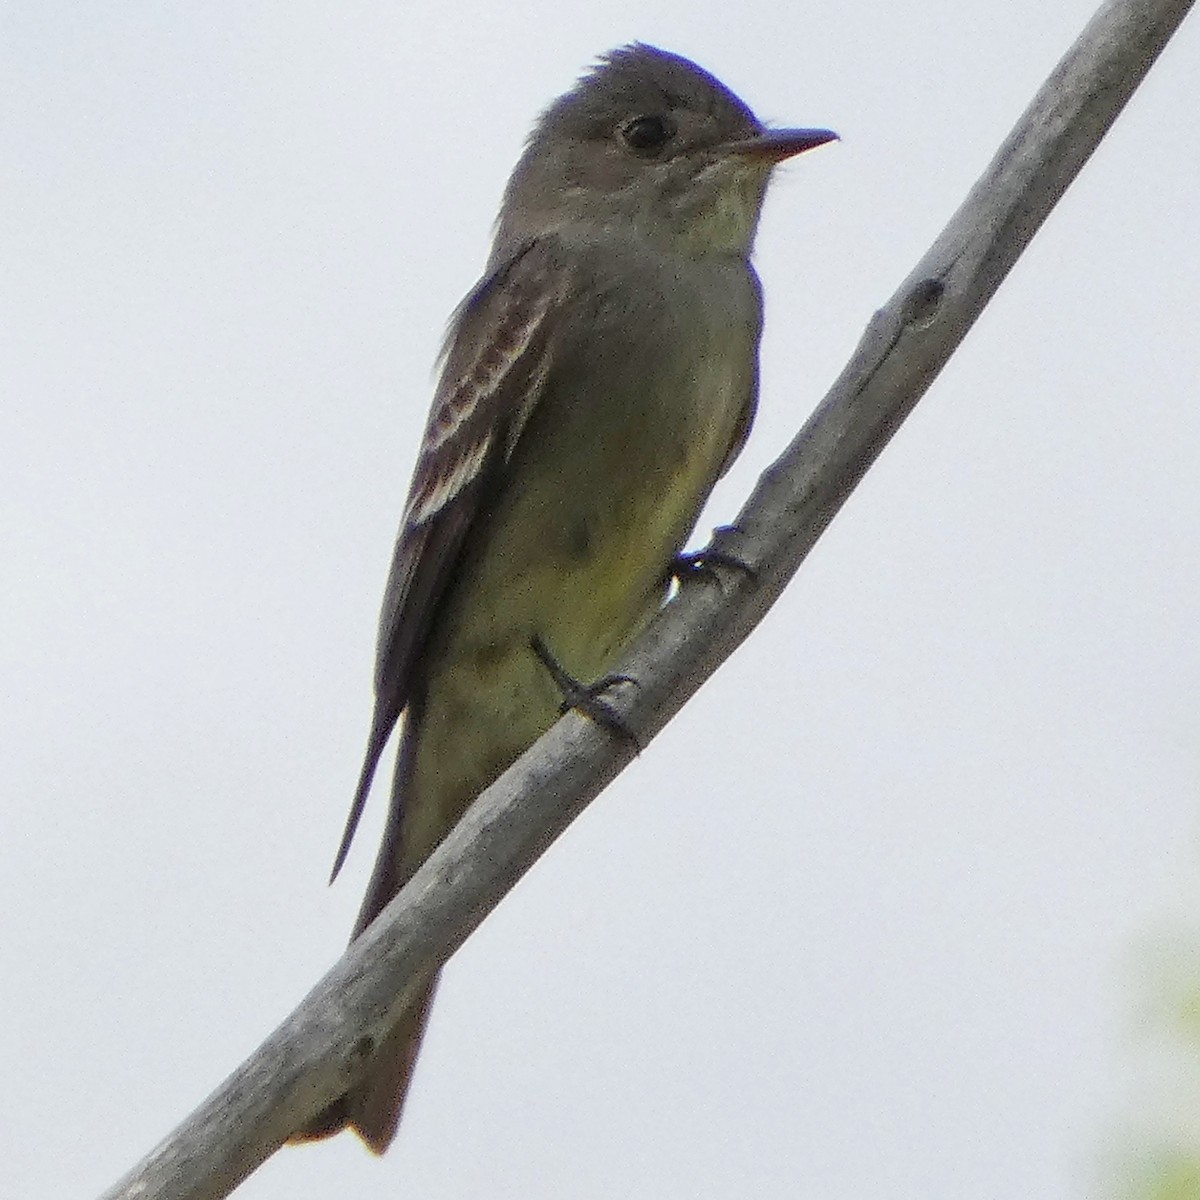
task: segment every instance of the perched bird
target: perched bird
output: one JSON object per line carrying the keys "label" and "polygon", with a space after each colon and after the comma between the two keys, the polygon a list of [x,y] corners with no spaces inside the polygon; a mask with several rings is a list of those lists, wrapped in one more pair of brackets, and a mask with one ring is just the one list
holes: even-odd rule
{"label": "perched bird", "polygon": [[[384,595],[377,651],[374,714],[366,757],[334,873],[341,867],[384,746],[404,716],[386,833],[353,936],[374,919],[487,786],[557,719],[563,700],[562,679],[591,681],[602,675],[663,604],[678,556],[710,490],[743,446],[756,406],[761,289],[749,259],[768,178],[777,162],[835,138],[825,129],[765,129],[744,103],[698,65],[653,47],[636,43],[611,52],[541,116],[506,188],[486,272],[454,316]],[[377,1051],[366,1079],[317,1116],[297,1138],[321,1137],[351,1126],[376,1153],[385,1151],[396,1131],[436,985],[434,975],[411,988],[404,1014]]]}

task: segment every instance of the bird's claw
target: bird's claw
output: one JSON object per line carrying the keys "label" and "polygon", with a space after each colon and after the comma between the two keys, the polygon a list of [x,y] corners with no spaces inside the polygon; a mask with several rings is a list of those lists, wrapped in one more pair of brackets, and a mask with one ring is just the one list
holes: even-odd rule
{"label": "bird's claw", "polygon": [[631,744],[636,752],[640,752],[641,744],[636,734],[619,712],[603,698],[603,693],[619,683],[637,684],[637,680],[628,674],[609,673],[588,684],[584,684],[569,673],[557,660],[540,635],[535,634],[531,639],[532,649],[552,677],[562,696],[560,715],[574,709],[586,714],[590,719]]}
{"label": "bird's claw", "polygon": [[678,554],[672,562],[670,575],[681,584],[694,579],[703,579],[721,584],[721,578],[716,568],[721,567],[742,572],[753,582],[758,578],[756,569],[742,557],[732,551],[721,548],[717,543],[720,537],[737,531],[731,526],[722,526],[714,530],[714,538],[710,545],[700,550]]}

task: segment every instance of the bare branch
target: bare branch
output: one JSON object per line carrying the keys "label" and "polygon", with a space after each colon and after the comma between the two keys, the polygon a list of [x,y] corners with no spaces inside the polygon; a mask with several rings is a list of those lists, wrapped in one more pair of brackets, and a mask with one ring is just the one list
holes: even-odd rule
{"label": "bare branch", "polygon": [[[928,387],[1126,102],[1190,7],[1190,0],[1114,0],[1103,6],[1043,86],[984,174],[928,253],[871,322],[850,363],[787,451],[763,476],[734,527],[720,535],[718,548],[752,565],[753,574],[718,565],[721,587],[689,582],[618,669],[641,680],[640,686],[623,685],[616,702],[646,743],[759,622],[849,494]],[[260,1048],[138,1167],[106,1194],[103,1200],[213,1200],[226,1195],[311,1115],[361,1076],[373,1048],[402,1006],[405,983],[447,959],[557,836],[630,759],[630,746],[572,713],[563,719],[488,790],[380,917]]]}

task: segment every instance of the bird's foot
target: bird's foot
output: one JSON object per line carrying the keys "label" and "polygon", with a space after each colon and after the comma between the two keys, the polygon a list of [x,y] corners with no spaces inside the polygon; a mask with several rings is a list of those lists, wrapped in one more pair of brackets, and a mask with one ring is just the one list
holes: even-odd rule
{"label": "bird's foot", "polygon": [[709,546],[697,551],[678,554],[671,563],[670,575],[682,585],[691,580],[702,579],[720,584],[721,578],[716,568],[722,567],[742,572],[753,582],[758,578],[756,569],[738,554],[721,546],[719,541],[738,531],[735,526],[719,526],[714,530],[713,539]]}
{"label": "bird's foot", "polygon": [[564,714],[572,709],[578,710],[619,737],[631,743],[635,751],[640,752],[641,746],[637,735],[617,710],[603,698],[603,692],[620,683],[637,684],[637,679],[625,674],[607,674],[588,684],[584,684],[569,673],[558,661],[538,633],[531,638],[531,647],[552,677],[562,696],[560,712]]}

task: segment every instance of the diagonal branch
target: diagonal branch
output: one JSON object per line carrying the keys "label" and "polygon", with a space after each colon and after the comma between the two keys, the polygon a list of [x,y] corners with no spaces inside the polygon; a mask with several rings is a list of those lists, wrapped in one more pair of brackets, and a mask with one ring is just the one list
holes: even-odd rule
{"label": "diagonal branch", "polygon": [[[622,686],[616,701],[624,717],[646,743],[759,622],[855,486],[939,372],[1063,192],[1082,167],[1191,6],[1190,0],[1108,0],[1059,63],[938,240],[871,323],[847,367],[786,452],[766,471],[734,526],[720,533],[717,548],[752,564],[753,574],[714,564],[722,586],[688,583],[618,668],[641,682]],[[256,1053],[102,1200],[212,1200],[227,1195],[309,1117],[358,1078],[402,1002],[405,981],[445,961],[560,833],[630,760],[630,746],[576,714],[569,714],[490,787],[391,904]]]}

